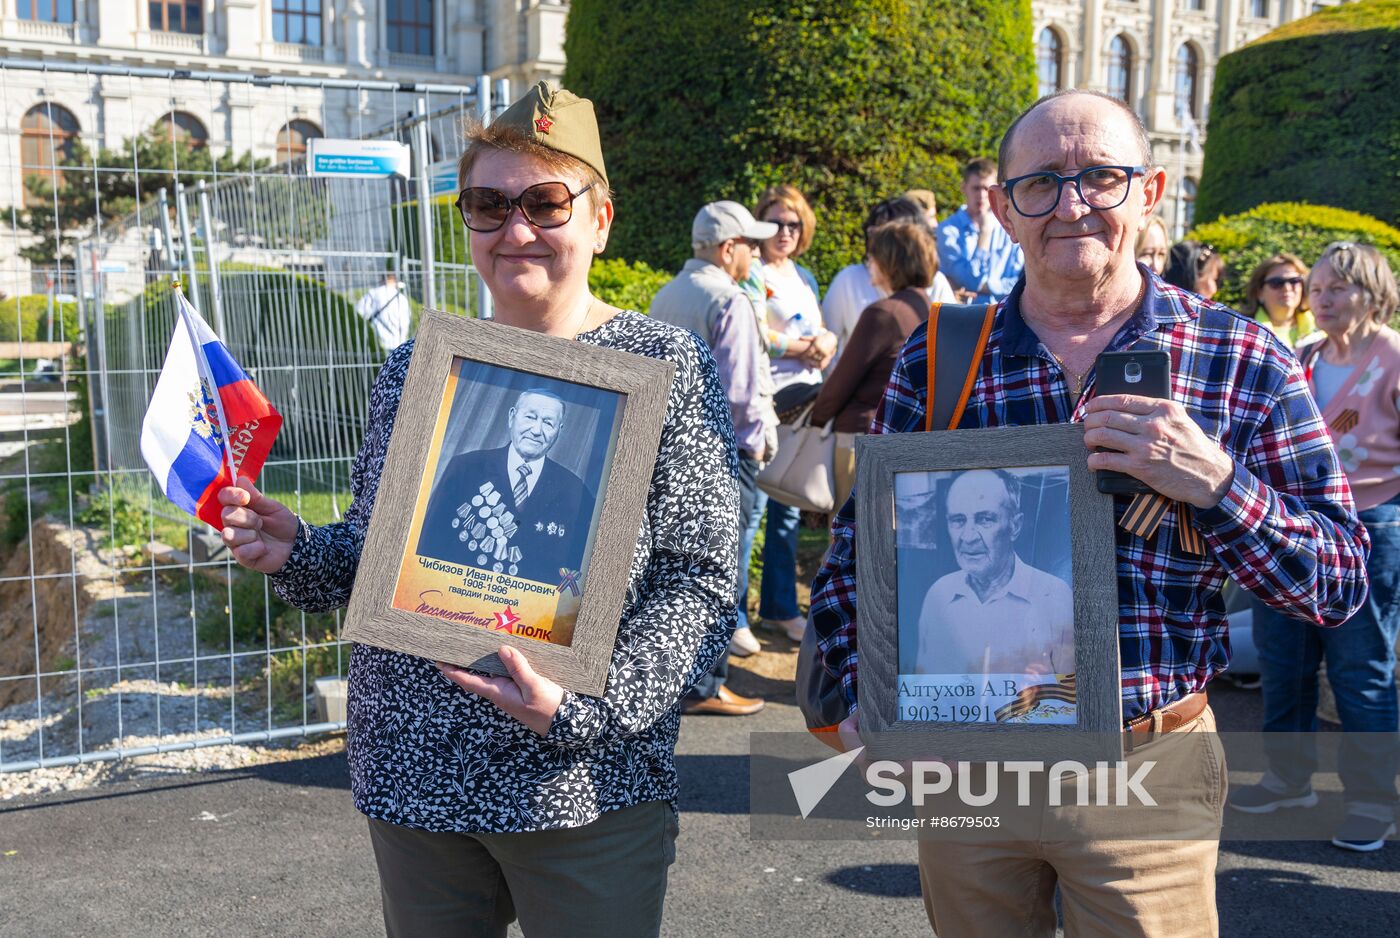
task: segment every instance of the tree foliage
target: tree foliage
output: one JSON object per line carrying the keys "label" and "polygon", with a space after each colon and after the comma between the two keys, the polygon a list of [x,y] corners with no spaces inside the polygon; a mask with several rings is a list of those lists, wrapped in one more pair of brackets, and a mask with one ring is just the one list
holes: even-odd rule
{"label": "tree foliage", "polygon": [[751,206],[764,186],[785,181],[804,191],[818,216],[816,239],[805,261],[823,282],[863,253],[860,224],[872,203],[912,187],[934,189],[944,215],[958,204],[959,167],[970,158],[993,155],[1004,128],[1033,98],[1035,88],[1029,0],[861,0],[839,4],[780,0],[644,0],[623,4],[602,0],[574,0],[567,25],[565,86],[595,101],[617,212],[609,252],[673,271],[690,255],[689,230],[695,211],[706,202],[727,197]]}
{"label": "tree foliage", "polygon": [[1240,212],[1262,203],[1290,199],[1363,211],[1396,225],[1400,220],[1400,0],[1366,0],[1329,8],[1279,28],[1220,60],[1216,72],[1197,212],[1199,220]]}
{"label": "tree foliage", "polygon": [[212,182],[221,174],[249,172],[267,166],[268,160],[255,160],[249,152],[240,157],[224,154],[215,157],[207,147],[195,147],[188,138],[170,139],[166,125],[158,124],[149,134],[125,140],[118,150],[99,147],[95,151],[77,139],[70,154],[58,162],[57,183],[42,175],[28,175],[23,182],[32,203],[3,210],[4,214],[15,219],[18,230],[29,234],[18,252],[36,266],[51,266],[73,256],[73,239],[100,217],[105,225],[132,213],[139,203],[155,196],[160,187],[170,191],[172,200],[176,181],[192,187],[201,179]]}
{"label": "tree foliage", "polygon": [[1372,217],[1351,211],[1301,203],[1273,203],[1261,205],[1243,214],[1228,216],[1196,226],[1186,237],[1212,244],[1226,263],[1227,274],[1216,300],[1238,309],[1244,298],[1244,288],[1255,265],[1279,252],[1293,253],[1309,264],[1315,262],[1327,245],[1334,241],[1351,241],[1372,244],[1384,254],[1395,271],[1400,272],[1400,231]]}

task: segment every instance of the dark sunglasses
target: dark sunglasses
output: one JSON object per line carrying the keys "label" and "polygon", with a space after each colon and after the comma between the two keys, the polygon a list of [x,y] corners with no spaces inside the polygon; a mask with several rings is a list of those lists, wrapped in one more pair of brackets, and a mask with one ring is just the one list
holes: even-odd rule
{"label": "dark sunglasses", "polygon": [[803,226],[801,220],[797,221],[774,221],[770,222],[778,227],[780,233],[786,231],[794,233],[800,232]]}
{"label": "dark sunglasses", "polygon": [[1295,276],[1293,277],[1272,277],[1266,278],[1263,282],[1266,286],[1276,289],[1281,289],[1287,286],[1301,286],[1304,282],[1302,277]]}
{"label": "dark sunglasses", "polygon": [[458,210],[467,228],[479,232],[493,232],[504,226],[514,208],[518,208],[526,221],[537,228],[545,229],[563,226],[571,219],[574,201],[593,187],[591,183],[576,193],[572,192],[564,182],[546,182],[527,187],[516,198],[510,198],[497,189],[485,187],[471,187],[462,190],[456,202]]}

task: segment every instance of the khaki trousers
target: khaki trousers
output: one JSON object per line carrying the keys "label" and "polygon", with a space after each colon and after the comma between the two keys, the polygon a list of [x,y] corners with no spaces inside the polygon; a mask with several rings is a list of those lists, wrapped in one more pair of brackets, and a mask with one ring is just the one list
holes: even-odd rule
{"label": "khaki trousers", "polygon": [[369,830],[379,871],[386,933],[391,938],[429,936],[464,938],[504,938],[509,924],[518,917],[524,936],[535,938],[655,938],[660,932],[668,869],[675,859],[676,818],[668,803],[655,801],[605,813],[595,822],[580,828],[519,833],[467,834],[429,832],[369,819]]}
{"label": "khaki trousers", "polygon": [[[1030,840],[972,843],[936,838],[920,839],[918,855],[922,891],[928,917],[938,938],[1051,938],[1055,933],[1054,891],[1059,886],[1066,938],[1142,936],[1146,938],[1198,938],[1218,935],[1215,883],[1220,824],[1227,786],[1224,752],[1216,734],[1213,713],[1207,708],[1197,720],[1134,750],[1124,758],[1131,773],[1146,759],[1156,762],[1151,792],[1161,808],[1135,808],[1128,821],[1159,832],[1152,839],[1132,839],[1130,826],[1104,822],[1105,809],[1037,803],[1045,836]],[[1193,839],[1172,839],[1162,831],[1186,830]],[[1179,820],[1180,827],[1163,826],[1162,818]]]}
{"label": "khaki trousers", "polygon": [[855,438],[857,434],[852,433],[836,432],[835,437],[833,475],[835,502],[835,511],[840,511],[848,499],[855,484]]}

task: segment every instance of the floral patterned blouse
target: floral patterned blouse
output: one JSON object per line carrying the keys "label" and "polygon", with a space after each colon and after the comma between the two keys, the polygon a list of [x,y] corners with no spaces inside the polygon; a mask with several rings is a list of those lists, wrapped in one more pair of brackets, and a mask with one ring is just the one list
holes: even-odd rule
{"label": "floral patterned blouse", "polygon": [[[378,820],[439,832],[513,832],[584,826],[608,811],[656,800],[676,801],[674,753],[680,719],[678,703],[685,690],[714,666],[735,628],[738,524],[737,458],[728,408],[709,350],[692,334],[634,312],[624,312],[576,340],[669,361],[676,365],[644,518],[632,559],[628,589],[603,697],[566,693],[547,735],[542,738],[495,706],[447,681],[429,660],[362,644],[354,645],[349,666],[348,751],[354,801],[359,811]],[[342,522],[316,527],[303,524],[287,564],[270,579],[279,596],[302,609],[318,611],[340,607],[350,596],[413,345],[410,341],[390,355],[374,384],[367,433],[352,470],[352,502]]]}

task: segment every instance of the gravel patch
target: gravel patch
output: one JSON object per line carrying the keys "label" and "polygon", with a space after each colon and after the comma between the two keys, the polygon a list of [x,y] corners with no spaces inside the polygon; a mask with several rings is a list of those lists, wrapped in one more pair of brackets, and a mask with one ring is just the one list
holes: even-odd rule
{"label": "gravel patch", "polygon": [[[182,572],[111,564],[88,531],[69,529],[55,535],[71,553],[87,603],[75,636],[68,639],[59,660],[45,660],[37,684],[43,693],[0,709],[0,765],[143,747],[179,745],[273,729],[291,729],[318,720],[312,700],[281,714],[270,706],[266,673],[269,657],[262,648],[229,653],[230,643],[220,622],[227,622],[226,590]],[[0,773],[0,800],[47,791],[71,790],[147,774],[237,768],[286,752],[294,745],[280,740],[266,745],[221,745],[76,765]]]}

